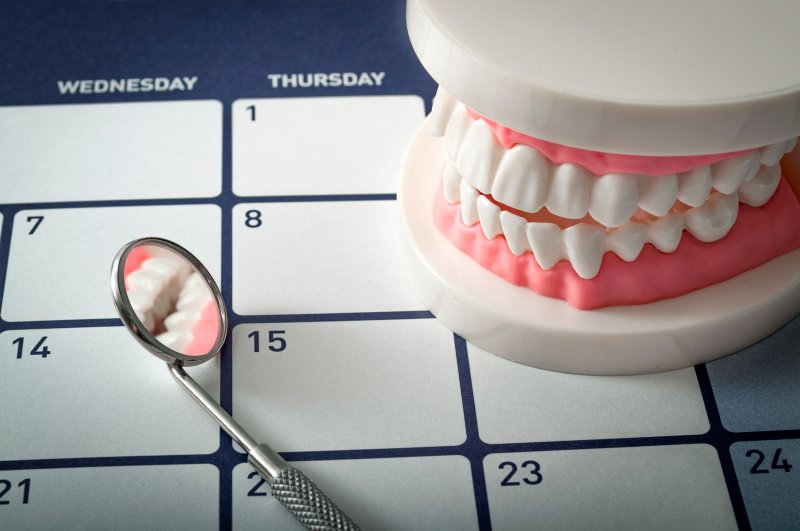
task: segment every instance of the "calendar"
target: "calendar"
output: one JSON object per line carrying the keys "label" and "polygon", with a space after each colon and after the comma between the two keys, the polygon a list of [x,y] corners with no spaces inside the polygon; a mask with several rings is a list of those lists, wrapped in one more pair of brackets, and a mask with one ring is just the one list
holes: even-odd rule
{"label": "calendar", "polygon": [[705,365],[660,374],[620,377],[577,376],[543,371],[492,356],[450,332],[421,306],[406,276],[400,249],[396,189],[405,151],[430,108],[436,85],[419,64],[406,35],[404,1],[311,0],[302,2],[0,3],[0,483],[0,529],[300,529],[229,437],[171,378],[163,362],[147,353],[121,324],[110,295],[109,274],[115,252],[132,239],[151,235],[173,240],[196,254],[217,281],[229,312],[228,340],[215,361],[186,370],[255,436],[308,475],[363,529],[800,529],[800,318],[753,347]]}

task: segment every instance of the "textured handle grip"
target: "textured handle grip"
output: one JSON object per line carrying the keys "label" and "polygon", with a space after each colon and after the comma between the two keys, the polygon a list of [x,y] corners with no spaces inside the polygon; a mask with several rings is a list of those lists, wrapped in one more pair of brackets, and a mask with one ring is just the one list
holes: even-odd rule
{"label": "textured handle grip", "polygon": [[358,531],[359,529],[307,476],[297,469],[289,467],[283,469],[272,484],[272,495],[300,521],[307,529],[315,531],[332,530],[347,530]]}

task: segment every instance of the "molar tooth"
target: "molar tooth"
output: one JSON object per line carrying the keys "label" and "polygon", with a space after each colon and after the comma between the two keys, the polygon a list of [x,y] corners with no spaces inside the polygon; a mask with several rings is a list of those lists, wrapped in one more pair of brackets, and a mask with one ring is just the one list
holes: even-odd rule
{"label": "molar tooth", "polygon": [[658,250],[665,253],[673,253],[677,248],[681,239],[684,226],[683,214],[678,212],[674,212],[665,217],[659,219],[652,222],[647,225],[648,239],[654,246]]}
{"label": "molar tooth", "polygon": [[547,209],[556,215],[570,219],[579,219],[585,216],[589,208],[591,184],[590,178],[581,167],[570,163],[554,166],[554,172],[552,176],[547,201]]}
{"label": "molar tooth", "polygon": [[760,155],[760,163],[763,165],[772,166],[778,163],[782,157],[788,144],[788,140],[773,143],[758,150]]}
{"label": "molar tooth", "polygon": [[584,223],[580,223],[564,230],[564,244],[567,255],[576,273],[583,279],[590,279],[595,277],[599,271],[604,253],[606,249],[606,233],[598,227]]}
{"label": "molar tooth", "polygon": [[654,176],[639,176],[638,181],[639,206],[645,211],[656,216],[662,217],[667,214],[675,202],[678,195],[678,189],[677,176],[673,174],[672,175]]}
{"label": "molar tooth", "polygon": [[487,239],[490,240],[502,233],[502,228],[499,217],[500,213],[500,208],[489,200],[486,196],[480,195],[477,200],[477,208],[481,227]]}
{"label": "molar tooth", "polygon": [[462,105],[458,105],[454,110],[445,130],[445,151],[447,155],[451,160],[456,161],[457,157],[465,135],[471,124],[471,120],[468,114],[466,107]]}
{"label": "molar tooth", "polygon": [[638,208],[638,202],[637,179],[635,175],[627,174],[618,174],[612,173],[596,178],[592,191],[590,213],[593,218],[608,227],[619,227],[629,220]]}
{"label": "molar tooth", "polygon": [[452,162],[448,160],[445,164],[443,171],[443,191],[445,198],[450,204],[454,204],[460,202],[460,192],[461,178]]}
{"label": "molar tooth", "polygon": [[440,86],[439,86],[436,94],[433,100],[429,130],[430,134],[435,137],[439,137],[443,136],[446,130],[447,124],[451,117],[458,101]]}
{"label": "molar tooth", "polygon": [[481,192],[490,195],[492,183],[503,148],[497,140],[490,126],[484,120],[477,120],[471,125],[464,138],[456,160],[456,167],[461,176]]}
{"label": "molar tooth", "polygon": [[735,192],[731,194],[715,193],[704,205],[688,210],[683,214],[687,230],[696,238],[703,242],[712,242],[718,240],[727,234],[735,222],[738,214],[738,196]]}
{"label": "molar tooth", "polygon": [[562,231],[557,225],[550,223],[541,223],[533,222],[527,224],[526,231],[530,247],[538,264],[545,270],[550,269],[560,261],[562,256]]}
{"label": "molar tooth", "polygon": [[499,216],[500,222],[509,248],[514,255],[520,256],[530,248],[527,237],[526,230],[527,221],[521,217],[506,211],[502,211]]}
{"label": "molar tooth", "polygon": [[464,180],[462,180],[460,185],[461,211],[462,221],[465,226],[472,226],[479,221],[477,206],[478,192]]}
{"label": "molar tooth", "polygon": [[608,248],[626,262],[632,262],[638,257],[646,240],[646,230],[641,224],[634,222],[629,222],[608,235]]}
{"label": "molar tooth", "polygon": [[743,183],[738,191],[739,200],[749,206],[755,207],[759,207],[767,203],[774,193],[778,186],[781,176],[781,171],[780,166],[776,165],[770,166],[762,166],[754,178],[748,182]]}
{"label": "molar tooth", "polygon": [[724,194],[730,194],[736,191],[742,183],[753,178],[759,167],[759,153],[755,151],[746,154],[722,160],[712,165],[712,175],[713,185],[715,189]]}
{"label": "molar tooth", "polygon": [[535,212],[542,208],[548,193],[549,175],[549,163],[538,151],[527,146],[516,145],[505,152],[500,160],[492,188],[492,196],[502,203],[526,212]]}
{"label": "molar tooth", "polygon": [[694,207],[702,205],[708,197],[712,184],[711,168],[706,165],[694,169],[690,171],[679,174],[678,179],[678,196],[681,202],[687,205]]}

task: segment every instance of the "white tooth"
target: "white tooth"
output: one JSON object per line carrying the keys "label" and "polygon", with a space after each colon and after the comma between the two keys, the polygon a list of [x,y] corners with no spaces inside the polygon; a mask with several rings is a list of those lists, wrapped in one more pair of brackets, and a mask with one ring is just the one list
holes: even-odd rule
{"label": "white tooth", "polygon": [[628,221],[638,208],[637,179],[635,175],[627,174],[616,174],[612,173],[596,178],[592,189],[590,213],[593,218],[608,227],[618,227]]}
{"label": "white tooth", "polygon": [[505,151],[499,163],[497,173],[492,188],[492,196],[497,200],[502,203],[527,212],[535,212],[542,208],[547,197],[549,178],[549,163],[538,151],[527,146],[517,145]]}
{"label": "white tooth", "polygon": [[128,294],[128,299],[135,314],[148,331],[152,331],[154,327],[153,308],[153,301],[151,297],[144,293],[140,293],[129,291]]}
{"label": "white tooth", "polygon": [[182,331],[168,331],[156,336],[156,339],[164,345],[179,353],[184,353],[192,340],[192,336],[190,333]]}
{"label": "white tooth", "polygon": [[759,207],[765,204],[773,195],[778,186],[781,176],[781,171],[780,166],[776,165],[770,166],[762,166],[754,178],[750,181],[742,184],[738,191],[739,199],[742,203],[752,207]]}
{"label": "white tooth", "polygon": [[591,184],[591,179],[581,167],[573,164],[565,163],[554,167],[547,199],[547,207],[549,211],[559,216],[570,219],[579,219],[585,216],[589,208]]}
{"label": "white tooth", "polygon": [[646,212],[660,217],[666,215],[672,207],[678,195],[678,185],[676,175],[653,176],[639,176],[638,181],[639,206]]}
{"label": "white tooth", "polygon": [[176,311],[165,318],[164,323],[165,328],[170,331],[191,331],[192,327],[199,321],[200,316],[197,312],[189,311]]}
{"label": "white tooth", "polygon": [[694,237],[703,242],[712,242],[718,240],[726,235],[735,222],[738,214],[738,197],[735,192],[731,194],[714,193],[704,205],[685,211],[684,216],[686,228]]}
{"label": "white tooth", "polygon": [[488,197],[481,195],[477,201],[477,206],[480,223],[486,238],[490,240],[502,233],[502,228],[499,217],[500,213],[500,208],[489,200]]}
{"label": "white tooth", "polygon": [[647,238],[654,246],[658,250],[665,253],[673,253],[677,248],[681,239],[684,226],[683,213],[675,212],[647,224]]}
{"label": "white tooth", "polygon": [[510,250],[515,256],[520,256],[530,248],[527,237],[526,230],[527,223],[525,219],[510,212],[502,211],[500,214],[500,220],[505,237]]}
{"label": "white tooth", "polygon": [[788,144],[788,140],[774,143],[759,149],[760,163],[763,165],[771,166],[777,164],[785,152]]}
{"label": "white tooth", "polygon": [[527,224],[526,231],[530,247],[536,260],[541,267],[546,270],[551,268],[562,259],[562,231],[557,225],[550,223],[538,223],[534,222]]}
{"label": "white tooth", "polygon": [[448,157],[455,162],[465,135],[472,121],[469,116],[466,107],[462,105],[458,105],[454,110],[445,130],[445,151]]}
{"label": "white tooth", "polygon": [[445,164],[443,171],[443,190],[445,198],[450,204],[454,204],[460,202],[460,190],[461,178],[452,162],[448,160]]}
{"label": "white tooth", "polygon": [[608,235],[607,240],[609,249],[626,262],[632,262],[638,257],[646,240],[646,230],[641,224],[633,222],[629,222]]}
{"label": "white tooth", "polygon": [[689,206],[696,207],[702,205],[708,197],[712,185],[711,168],[708,165],[696,168],[690,171],[679,174],[678,179],[678,196],[681,202]]}
{"label": "white tooth", "polygon": [[456,160],[456,167],[460,175],[477,189],[485,194],[491,193],[492,181],[497,170],[498,163],[504,149],[497,140],[490,126],[484,120],[477,120],[471,125],[464,138]]}
{"label": "white tooth", "polygon": [[786,141],[786,144],[784,148],[784,153],[788,153],[794,150],[796,146],[798,141],[798,137],[794,137]]}
{"label": "white tooth", "polygon": [[477,191],[465,181],[462,179],[460,186],[461,210],[462,222],[467,226],[471,226],[478,222],[477,200],[479,195]]}
{"label": "white tooth", "polygon": [[759,167],[759,153],[757,151],[722,160],[712,165],[712,175],[713,187],[720,192],[724,194],[730,194],[736,191],[742,182],[752,179]]}
{"label": "white tooth", "polygon": [[129,290],[134,290],[138,292],[152,294],[157,294],[162,290],[163,284],[163,279],[158,275],[143,269],[139,269],[129,274],[126,278],[126,283]]}
{"label": "white tooth", "polygon": [[588,279],[594,278],[599,271],[604,253],[606,249],[606,233],[598,227],[584,223],[580,223],[564,230],[563,234],[566,253],[575,271],[581,278]]}
{"label": "white tooth", "polygon": [[453,97],[440,86],[433,100],[430,124],[429,130],[431,135],[437,137],[441,137],[445,132],[449,120],[453,112],[457,102]]}

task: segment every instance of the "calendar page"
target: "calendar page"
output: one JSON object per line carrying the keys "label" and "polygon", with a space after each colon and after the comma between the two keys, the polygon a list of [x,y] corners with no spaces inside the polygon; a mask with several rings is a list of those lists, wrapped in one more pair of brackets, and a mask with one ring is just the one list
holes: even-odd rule
{"label": "calendar page", "polygon": [[0,3],[0,529],[300,529],[227,434],[174,382],[163,362],[145,351],[121,324],[110,295],[109,276],[113,256],[127,242],[146,235],[171,239],[195,253],[218,282],[229,312],[228,340],[215,360],[187,370],[251,434],[309,476],[363,529],[787,529],[800,527],[800,320],[795,320],[764,341],[713,363],[661,374],[626,377],[575,376],[537,370],[490,355],[447,330],[417,301],[400,260],[396,187],[404,152],[429,109],[436,85],[420,66],[406,35],[404,1]]}

